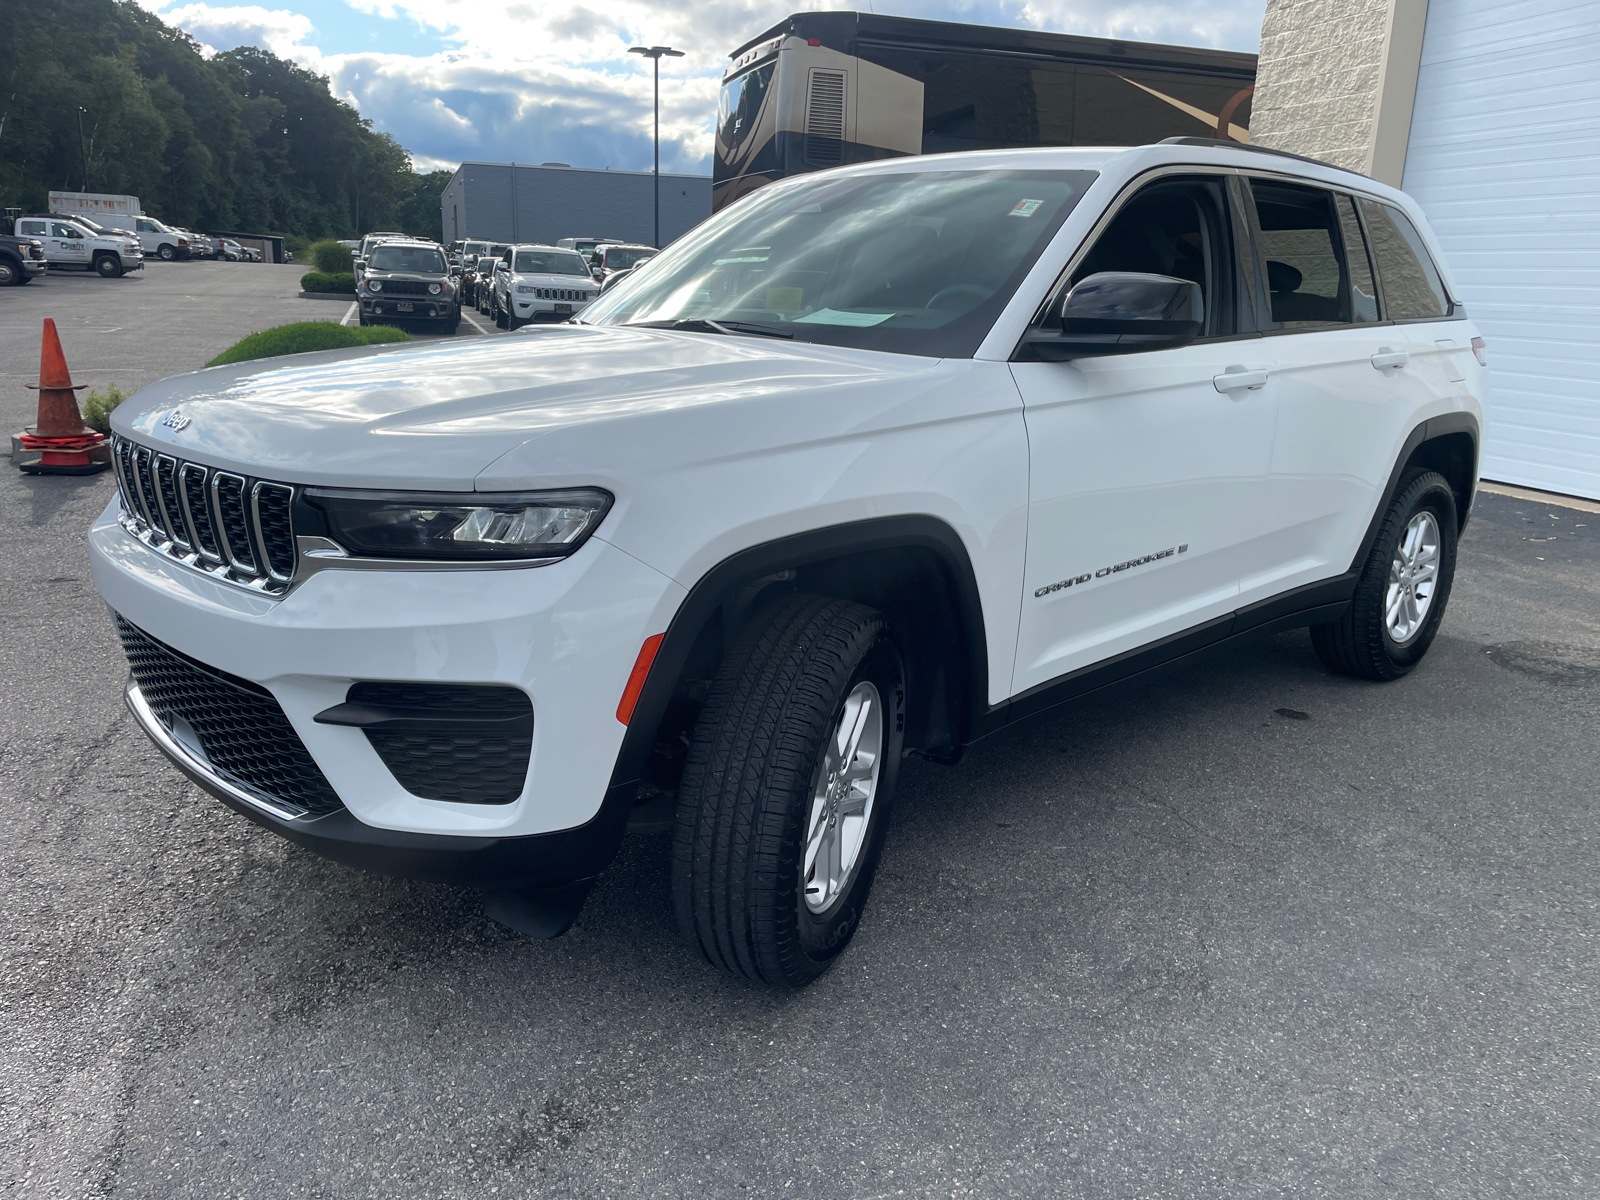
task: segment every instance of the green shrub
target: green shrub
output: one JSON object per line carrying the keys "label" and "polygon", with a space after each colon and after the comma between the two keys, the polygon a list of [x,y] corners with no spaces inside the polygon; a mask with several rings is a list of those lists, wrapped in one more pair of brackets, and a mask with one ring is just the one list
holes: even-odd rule
{"label": "green shrub", "polygon": [[83,422],[90,428],[106,435],[110,434],[110,416],[112,411],[129,396],[116,383],[109,383],[105,387],[92,389],[85,394],[82,404]]}
{"label": "green shrub", "polygon": [[310,246],[308,252],[318,271],[328,274],[350,273],[353,269],[353,256],[351,250],[335,240],[328,239],[316,242]]}
{"label": "green shrub", "polygon": [[350,273],[327,273],[316,270],[301,277],[300,286],[302,291],[314,293],[340,293],[355,294],[355,284],[354,275]]}
{"label": "green shrub", "polygon": [[325,321],[306,321],[283,325],[251,334],[208,362],[206,366],[220,366],[249,360],[316,351],[346,348],[385,342],[410,341],[412,336],[402,330],[388,326],[347,327]]}

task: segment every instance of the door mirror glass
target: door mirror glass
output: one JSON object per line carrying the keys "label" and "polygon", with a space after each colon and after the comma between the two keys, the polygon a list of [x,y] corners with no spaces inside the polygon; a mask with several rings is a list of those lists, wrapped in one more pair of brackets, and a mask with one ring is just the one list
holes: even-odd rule
{"label": "door mirror glass", "polygon": [[1027,340],[1031,356],[1049,361],[1177,348],[1192,342],[1203,331],[1205,306],[1200,285],[1188,280],[1136,272],[1100,272],[1083,279],[1072,288],[1062,303],[1057,321],[1059,331],[1046,329]]}

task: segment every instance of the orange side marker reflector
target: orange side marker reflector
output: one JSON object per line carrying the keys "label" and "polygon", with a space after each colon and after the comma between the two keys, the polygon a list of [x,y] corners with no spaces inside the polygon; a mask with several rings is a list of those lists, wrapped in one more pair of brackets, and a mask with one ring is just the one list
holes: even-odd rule
{"label": "orange side marker reflector", "polygon": [[664,638],[664,634],[656,634],[646,639],[642,645],[627,682],[616,712],[617,719],[625,726],[629,724],[649,673],[651,666]]}

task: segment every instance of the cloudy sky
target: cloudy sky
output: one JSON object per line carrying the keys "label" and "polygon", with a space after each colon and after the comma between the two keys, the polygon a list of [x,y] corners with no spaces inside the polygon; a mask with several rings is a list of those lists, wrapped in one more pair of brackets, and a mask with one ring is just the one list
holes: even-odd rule
{"label": "cloudy sky", "polygon": [[718,82],[730,51],[796,10],[832,8],[1255,52],[1265,0],[870,0],[565,0],[273,0],[251,5],[140,0],[142,4],[216,51],[254,44],[328,76],[333,90],[409,149],[418,168],[453,167],[463,160],[561,162],[580,167],[647,170],[650,164],[651,64],[626,52],[632,44],[668,45],[686,51],[686,58],[662,61],[662,170],[708,173]]}

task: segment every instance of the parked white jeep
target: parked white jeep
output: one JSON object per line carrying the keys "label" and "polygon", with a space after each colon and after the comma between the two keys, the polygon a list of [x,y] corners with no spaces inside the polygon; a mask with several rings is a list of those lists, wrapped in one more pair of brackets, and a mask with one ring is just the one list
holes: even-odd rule
{"label": "parked white jeep", "polygon": [[563,931],[628,828],[672,828],[676,918],[687,941],[724,970],[790,987],[826,970],[858,927],[883,845],[900,761],[910,752],[947,762],[1002,725],[1249,633],[1305,626],[1328,668],[1367,680],[1392,680],[1418,665],[1439,628],[1476,483],[1485,355],[1414,201],[1361,175],[1247,146],[1186,140],[1132,149],[1030,149],[879,161],[781,180],[729,206],[590,306],[576,322],[466,343],[363,348],[213,369],[152,384],[113,415],[120,493],[90,530],[94,572],[131,659],[128,702],[147,733],[189,778],[259,824],[343,863],[484,887],[497,920],[545,936]]}

